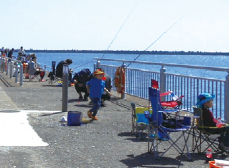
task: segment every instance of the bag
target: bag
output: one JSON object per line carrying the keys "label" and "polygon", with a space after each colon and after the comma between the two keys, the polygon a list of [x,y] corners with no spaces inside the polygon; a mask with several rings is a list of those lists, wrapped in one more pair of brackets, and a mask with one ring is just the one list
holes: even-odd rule
{"label": "bag", "polygon": [[172,118],[171,119],[167,119],[163,121],[162,126],[166,127],[167,128],[182,128],[183,120],[180,120]]}

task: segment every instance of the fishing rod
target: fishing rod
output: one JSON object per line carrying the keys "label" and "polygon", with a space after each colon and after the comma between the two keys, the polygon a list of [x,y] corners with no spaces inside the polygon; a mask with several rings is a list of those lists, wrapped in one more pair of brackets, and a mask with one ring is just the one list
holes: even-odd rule
{"label": "fishing rod", "polygon": [[[146,50],[147,50],[154,44],[164,35],[173,27],[182,19],[185,15],[180,18],[175,22],[165,31],[152,43],[141,53],[133,60],[135,61],[143,54],[144,54]],[[130,62],[126,67],[128,67],[132,64]]]}
{"label": "fishing rod", "polygon": [[[124,26],[126,22],[132,14],[136,7],[139,1],[138,0],[136,4],[127,17],[117,32],[111,42],[106,50],[108,50],[113,43],[119,33]],[[91,60],[90,62],[82,64],[72,69],[75,69],[88,64],[92,62]],[[106,53],[104,53],[101,58],[103,58],[105,54]]]}
{"label": "fishing rod", "polygon": [[[115,36],[106,50],[108,50],[114,41],[121,30],[125,24],[128,19],[131,15],[135,9],[139,1],[138,0],[136,4],[125,20],[118,31]],[[105,54],[106,53],[104,53],[101,58],[103,58]]]}

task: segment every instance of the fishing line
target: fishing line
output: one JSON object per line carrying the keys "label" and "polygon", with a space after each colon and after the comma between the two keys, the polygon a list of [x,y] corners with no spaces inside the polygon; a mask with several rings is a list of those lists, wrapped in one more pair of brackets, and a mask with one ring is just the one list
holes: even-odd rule
{"label": "fishing line", "polygon": [[[147,50],[154,44],[164,35],[173,27],[182,19],[185,15],[180,18],[174,23],[164,32],[152,43],[141,53],[133,60],[135,61],[143,54],[145,54],[143,53]],[[126,67],[128,67],[132,64],[130,62]]]}
{"label": "fishing line", "polygon": [[[113,43],[119,33],[125,24],[126,22],[132,14],[136,7],[139,1],[140,0],[138,0],[136,4],[127,17],[117,32],[111,42],[106,50],[108,50]],[[75,69],[82,66],[86,65],[92,62],[91,60],[90,62],[83,64],[80,65],[72,69]],[[104,53],[101,58],[103,58],[106,53]]]}
{"label": "fishing line", "polygon": [[[138,0],[136,4],[125,20],[118,31],[113,39],[107,49],[108,50],[114,41],[121,30],[125,24],[128,19],[131,15],[135,9],[139,1]],[[101,58],[103,58],[105,54],[106,53],[104,53]]]}

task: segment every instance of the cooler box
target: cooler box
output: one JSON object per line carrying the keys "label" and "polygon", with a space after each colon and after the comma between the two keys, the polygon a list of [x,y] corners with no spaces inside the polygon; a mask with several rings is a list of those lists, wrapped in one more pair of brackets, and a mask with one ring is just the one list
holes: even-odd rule
{"label": "cooler box", "polygon": [[74,111],[70,111],[68,112],[67,121],[67,125],[70,126],[80,126],[82,123],[82,112]]}

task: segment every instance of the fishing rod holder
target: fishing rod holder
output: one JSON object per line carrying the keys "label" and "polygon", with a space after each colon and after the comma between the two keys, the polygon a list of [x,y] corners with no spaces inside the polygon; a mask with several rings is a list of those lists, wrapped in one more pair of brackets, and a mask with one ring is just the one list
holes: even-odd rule
{"label": "fishing rod holder", "polygon": [[96,65],[96,69],[95,70],[101,67],[100,60],[97,60]]}
{"label": "fishing rod holder", "polygon": [[[126,95],[125,88],[123,93],[121,93],[121,99],[126,99]],[[126,65],[124,61],[121,66],[126,70]]]}
{"label": "fishing rod holder", "polygon": [[[165,93],[166,91],[166,73],[165,75],[166,71],[166,69],[162,64],[160,71],[160,91],[161,93]],[[161,101],[165,101],[165,97],[161,97]]]}

